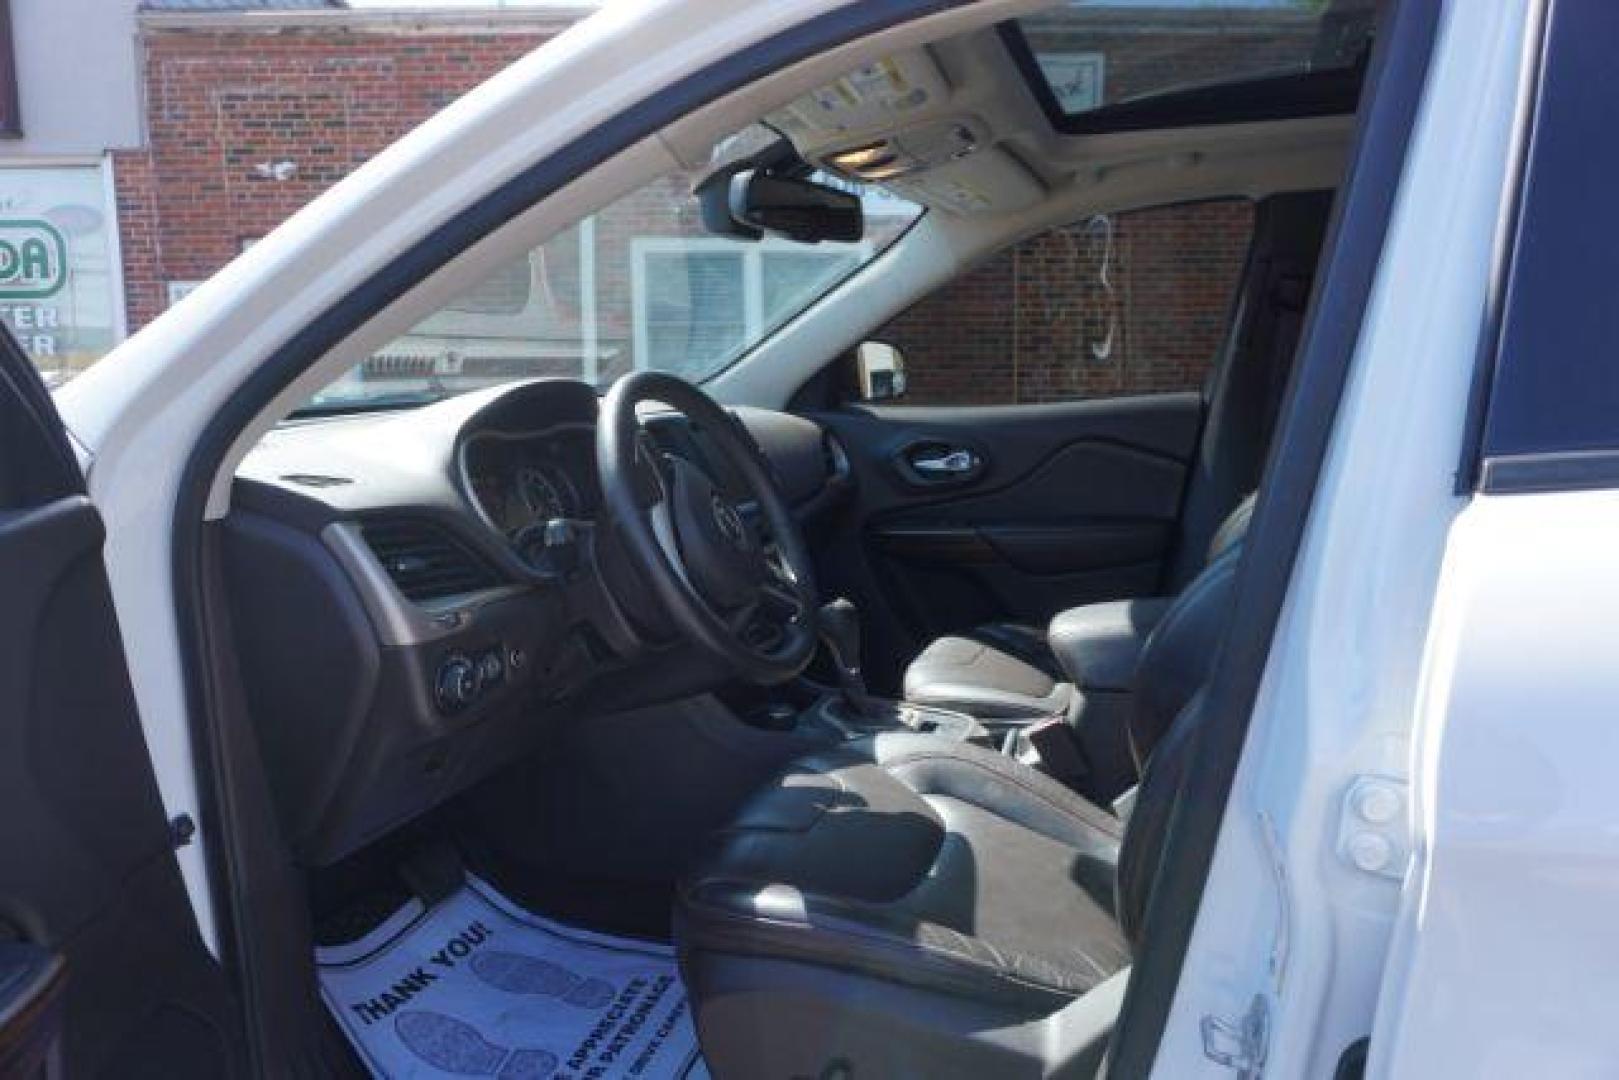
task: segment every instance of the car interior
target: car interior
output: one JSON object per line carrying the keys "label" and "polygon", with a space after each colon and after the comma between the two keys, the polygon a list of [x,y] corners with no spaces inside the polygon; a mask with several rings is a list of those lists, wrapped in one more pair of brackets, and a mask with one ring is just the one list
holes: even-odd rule
{"label": "car interior", "polygon": [[[298,886],[276,954],[283,985],[320,1002],[317,954],[366,940],[412,903],[427,910],[475,879],[532,914],[581,931],[672,947],[702,1056],[715,1075],[1042,1075],[1100,1065],[1142,933],[1189,747],[1288,388],[1376,30],[1376,4],[1341,1],[1301,8],[1166,9],[1150,27],[1126,5],[1087,24],[1071,6],[868,58],[845,78],[752,117],[771,137],[713,157],[679,195],[710,234],[744,246],[765,236],[838,245],[872,235],[853,190],[906,201],[916,213],[875,252],[702,380],[627,362],[610,378],[501,375],[421,405],[298,412],[264,436],[241,463],[230,491],[217,593],[285,860]],[[1130,322],[1196,291],[1203,322],[1178,382],[1039,394],[1027,378],[973,399],[939,388],[928,348],[971,352],[990,371],[1011,368],[1024,345],[992,329],[937,330],[968,285],[1053,245],[1116,237],[1130,214],[1161,214],[1172,280],[1093,303],[1102,323],[1072,336],[1071,348],[1175,349]],[[1218,282],[1204,281],[1204,240],[1181,208],[1240,203],[1241,226]],[[1102,278],[1146,265],[1146,241],[1105,250]],[[329,1051],[357,1071],[367,1064],[328,1015]]]}

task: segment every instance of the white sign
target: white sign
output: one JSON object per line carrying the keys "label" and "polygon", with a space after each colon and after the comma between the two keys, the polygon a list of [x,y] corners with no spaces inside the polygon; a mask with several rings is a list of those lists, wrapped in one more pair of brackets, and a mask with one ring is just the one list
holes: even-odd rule
{"label": "white sign", "polygon": [[1059,105],[1065,113],[1072,115],[1096,109],[1103,104],[1104,54],[1094,52],[1078,53],[1041,52],[1037,56],[1037,62]]}
{"label": "white sign", "polygon": [[326,1003],[373,1074],[398,1080],[456,1076],[665,1080],[708,1080],[672,947],[590,933],[540,919],[519,908],[474,877],[458,891],[428,910],[414,900],[357,942],[315,950],[321,987]]}
{"label": "white sign", "polygon": [[114,265],[116,222],[109,219],[106,173],[97,165],[46,167],[0,167],[0,317],[42,369],[64,379],[88,366],[116,344],[122,323],[119,268]]}

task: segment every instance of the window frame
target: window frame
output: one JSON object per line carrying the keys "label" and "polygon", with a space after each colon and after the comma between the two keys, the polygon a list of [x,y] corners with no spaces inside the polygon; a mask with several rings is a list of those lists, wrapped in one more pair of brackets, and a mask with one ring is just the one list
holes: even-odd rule
{"label": "window frame", "polygon": [[[1545,323],[1560,323],[1571,307],[1604,310],[1600,276],[1570,271],[1556,275],[1565,300],[1548,306],[1544,296],[1532,295],[1532,310],[1526,311],[1525,292],[1534,293],[1547,260],[1568,265],[1565,229],[1544,228],[1544,215],[1579,214],[1582,238],[1594,228],[1608,236],[1619,228],[1619,211],[1609,212],[1606,219],[1583,203],[1575,209],[1561,199],[1541,194],[1536,180],[1544,173],[1570,168],[1566,147],[1544,159],[1549,126],[1566,124],[1570,112],[1586,113],[1585,95],[1575,95],[1581,105],[1572,109],[1564,81],[1586,73],[1558,51],[1560,40],[1578,45],[1595,40],[1586,22],[1566,39],[1559,38],[1559,15],[1570,21],[1615,16],[1603,5],[1583,7],[1565,0],[1549,0],[1539,34],[1534,71],[1524,108],[1525,122],[1511,165],[1511,208],[1505,222],[1490,308],[1486,314],[1455,489],[1460,493],[1510,494],[1619,488],[1619,413],[1605,411],[1587,446],[1552,445],[1525,432],[1503,433],[1497,422],[1524,404],[1513,395],[1527,392],[1515,378],[1551,348]],[[1560,381],[1555,394],[1542,393],[1542,412],[1559,405],[1559,415],[1578,413],[1589,423],[1592,400],[1611,401],[1615,393],[1593,394],[1587,381],[1576,377]],[[1598,173],[1617,156],[1605,140],[1579,140],[1578,167]],[[1619,327],[1608,327],[1608,336],[1586,343],[1584,367],[1557,369],[1575,375],[1601,366],[1602,345],[1619,346]],[[1524,338],[1543,343],[1531,347]],[[1524,242],[1534,232],[1534,245]]]}
{"label": "window frame", "polygon": [[1137,101],[1117,103],[1078,113],[1069,113],[1062,106],[1040,68],[1034,48],[1015,19],[1001,24],[996,28],[1021,76],[1054,130],[1061,135],[1087,135],[1347,115],[1355,113],[1365,72],[1363,63],[1314,72],[1247,79],[1151,96]]}

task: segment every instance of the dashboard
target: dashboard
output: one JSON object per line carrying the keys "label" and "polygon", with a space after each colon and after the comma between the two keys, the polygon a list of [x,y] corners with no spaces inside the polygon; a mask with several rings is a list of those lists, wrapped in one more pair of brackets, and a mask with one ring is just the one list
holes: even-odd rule
{"label": "dashboard", "polygon": [[[329,865],[522,756],[539,752],[559,725],[711,689],[729,677],[673,631],[622,549],[603,507],[595,457],[597,393],[572,380],[536,380],[480,391],[409,411],[367,414],[284,425],[266,436],[239,468],[221,538],[225,590],[251,714],[285,828],[298,859],[308,865]],[[851,487],[847,461],[828,433],[808,418],[740,408],[736,414],[773,468],[783,493],[807,529],[829,517]],[[655,448],[703,468],[723,488],[733,484],[700,431],[673,413],[648,415],[642,422]]]}

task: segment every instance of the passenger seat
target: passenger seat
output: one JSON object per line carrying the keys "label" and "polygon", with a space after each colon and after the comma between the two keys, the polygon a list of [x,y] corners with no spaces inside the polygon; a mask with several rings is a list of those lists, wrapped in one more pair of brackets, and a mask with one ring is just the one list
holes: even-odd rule
{"label": "passenger seat", "polygon": [[[1146,638],[1174,600],[1173,595],[1091,604],[1058,613],[1043,632],[1035,627],[1001,623],[982,626],[965,635],[941,637],[927,646],[906,669],[903,685],[906,702],[964,711],[982,720],[1028,720],[1068,715],[1076,701],[1075,685],[1123,689],[1134,676],[1134,660]],[[1202,565],[1207,567],[1241,542],[1247,532],[1255,497],[1249,494],[1231,512],[1216,531]]]}

